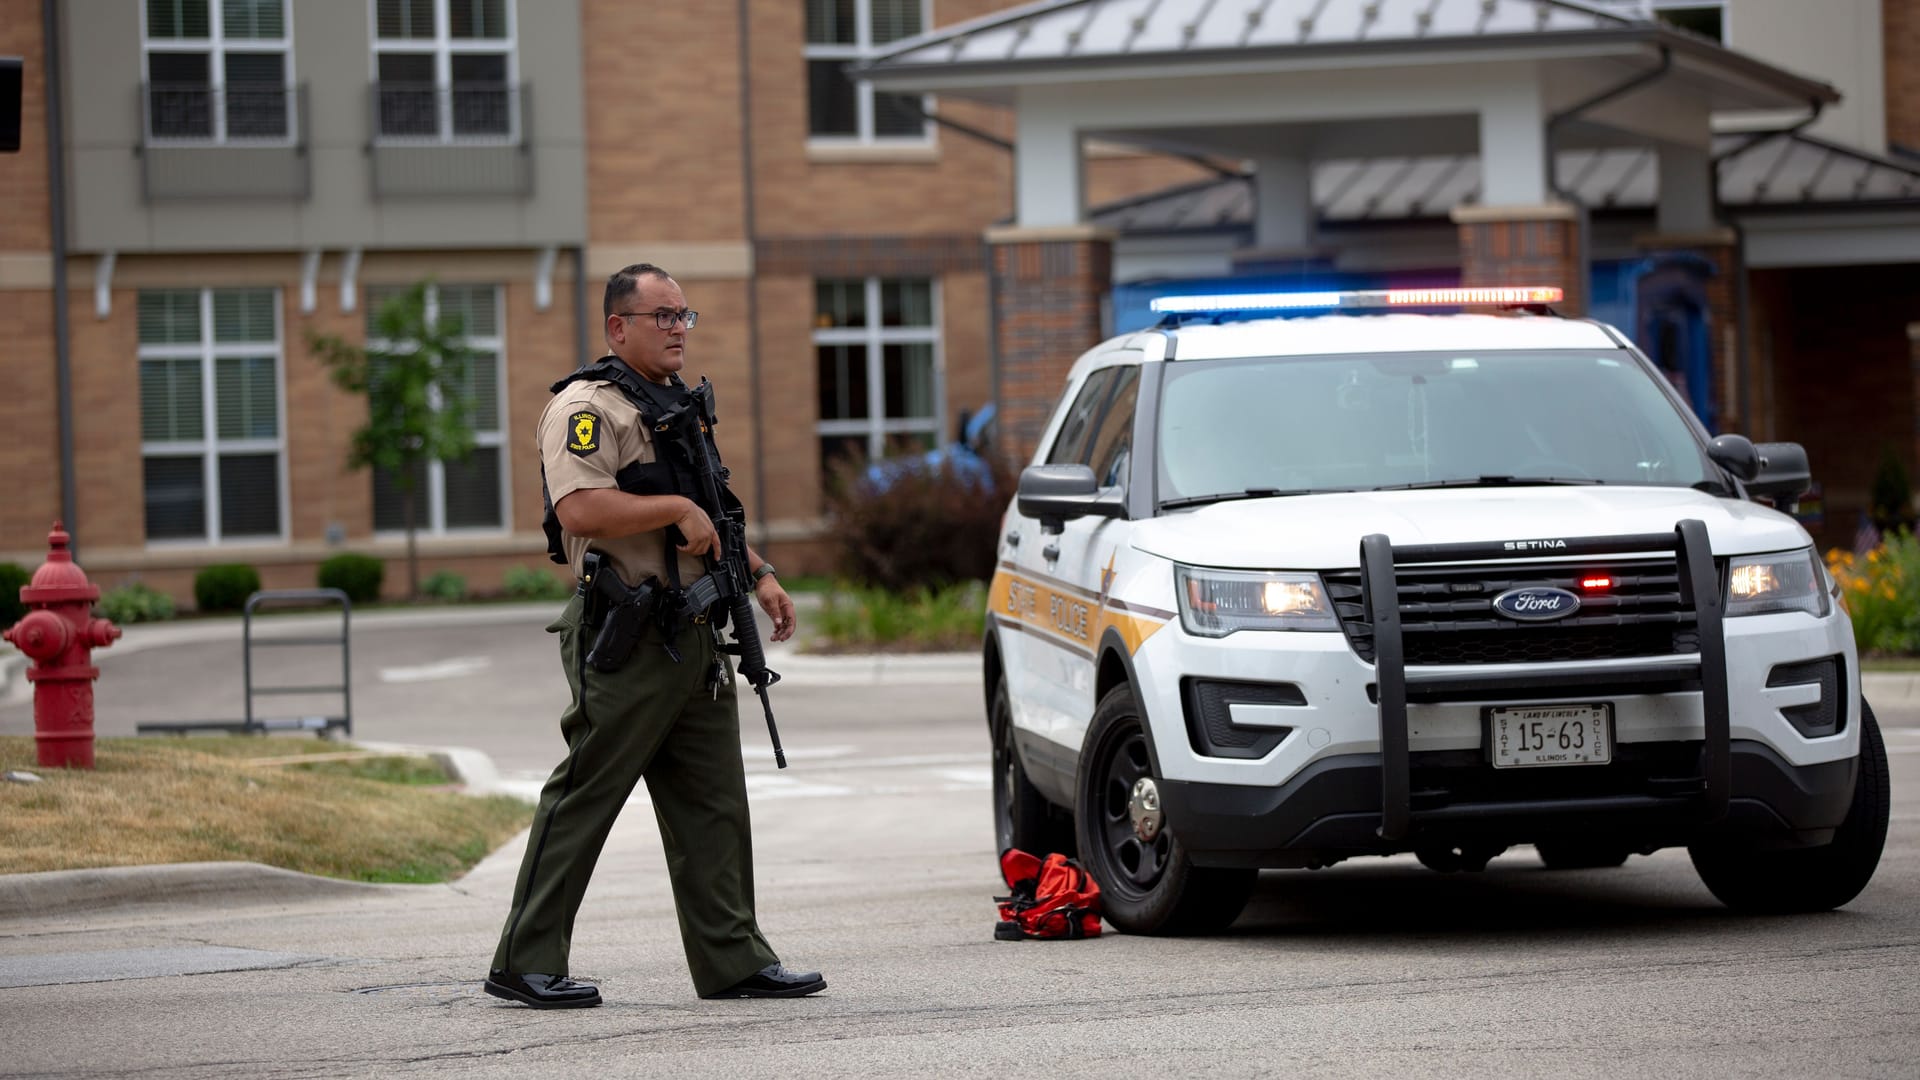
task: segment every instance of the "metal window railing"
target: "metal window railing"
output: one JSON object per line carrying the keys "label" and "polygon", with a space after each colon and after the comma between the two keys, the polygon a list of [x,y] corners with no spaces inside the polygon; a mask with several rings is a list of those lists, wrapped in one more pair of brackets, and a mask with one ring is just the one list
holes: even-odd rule
{"label": "metal window railing", "polygon": [[455,83],[449,86],[424,83],[381,81],[371,88],[371,119],[375,142],[386,145],[410,145],[442,143],[524,143],[527,88],[524,84],[494,83]]}
{"label": "metal window railing", "polygon": [[311,180],[307,140],[307,96],[305,83],[291,86],[238,84],[224,87],[143,82],[138,89],[141,130],[135,153],[140,162],[141,195],[149,202],[179,199],[221,198],[299,200],[310,196]]}
{"label": "metal window railing", "polygon": [[299,119],[303,111],[304,85],[238,84],[221,87],[197,84],[145,83],[140,87],[145,142],[249,144],[262,141],[280,144],[298,142],[301,138]]}

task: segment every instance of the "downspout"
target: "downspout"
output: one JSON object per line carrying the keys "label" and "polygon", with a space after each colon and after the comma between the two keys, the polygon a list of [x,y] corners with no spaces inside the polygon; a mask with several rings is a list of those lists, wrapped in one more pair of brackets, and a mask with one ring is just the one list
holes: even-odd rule
{"label": "downspout", "polygon": [[1721,198],[1718,175],[1721,164],[1774,138],[1792,136],[1817,121],[1824,110],[1824,102],[1813,98],[1809,103],[1810,113],[1806,118],[1782,130],[1758,134],[1725,153],[1711,159],[1711,197],[1715,220],[1725,222],[1735,236],[1733,264],[1737,329],[1735,340],[1736,365],[1740,380],[1739,394],[1741,423],[1749,433],[1764,438],[1771,436],[1759,430],[1753,411],[1753,374],[1751,370],[1750,319],[1750,288],[1746,253],[1747,239],[1743,223],[1727,212]]}
{"label": "downspout", "polygon": [[738,53],[743,185],[743,224],[750,260],[746,285],[746,302],[753,472],[753,516],[760,521],[762,545],[768,543],[767,490],[762,408],[760,333],[758,323],[757,268],[757,228],[755,206],[749,5],[748,0],[738,0],[739,40]]}
{"label": "downspout", "polygon": [[48,166],[58,415],[62,522],[71,539],[69,547],[77,558],[82,541],[77,517],[77,483],[73,429],[73,406],[70,327],[68,313],[67,250],[63,112],[57,0],[42,0],[44,95]]}
{"label": "downspout", "polygon": [[1544,134],[1545,172],[1549,191],[1556,197],[1575,207],[1578,248],[1580,255],[1581,293],[1583,304],[1590,309],[1592,297],[1590,214],[1587,207],[1571,192],[1561,187],[1557,174],[1557,159],[1554,146],[1556,130],[1562,125],[1601,105],[1634,92],[1664,77],[1672,68],[1672,55],[1669,46],[1660,45],[1660,62],[1656,67],[1548,117]]}

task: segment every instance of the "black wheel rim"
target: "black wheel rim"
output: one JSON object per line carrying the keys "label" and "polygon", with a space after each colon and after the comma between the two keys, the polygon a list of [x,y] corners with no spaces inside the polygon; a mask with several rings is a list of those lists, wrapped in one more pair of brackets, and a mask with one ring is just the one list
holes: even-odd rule
{"label": "black wheel rim", "polygon": [[1107,864],[1106,880],[1119,890],[1143,895],[1151,890],[1164,874],[1171,857],[1171,834],[1163,829],[1149,842],[1143,842],[1136,833],[1130,810],[1130,798],[1137,781],[1153,775],[1145,737],[1137,728],[1130,728],[1114,739],[1098,775],[1100,785],[1094,805],[1100,858]]}
{"label": "black wheel rim", "polygon": [[997,707],[994,728],[996,735],[993,751],[993,782],[994,818],[996,837],[996,854],[1013,846],[1013,804],[1016,779],[1015,772],[1015,758],[1011,746],[1011,735],[1003,707]]}

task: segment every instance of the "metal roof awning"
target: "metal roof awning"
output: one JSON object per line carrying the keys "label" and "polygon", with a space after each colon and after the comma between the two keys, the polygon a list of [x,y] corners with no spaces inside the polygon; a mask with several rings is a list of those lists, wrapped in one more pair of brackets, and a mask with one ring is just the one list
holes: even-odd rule
{"label": "metal roof awning", "polygon": [[[1881,208],[1920,210],[1920,165],[1874,156],[1802,134],[1722,134],[1713,140],[1721,205],[1736,213]],[[1317,161],[1311,173],[1311,197],[1316,216],[1327,225],[1445,218],[1452,207],[1477,203],[1482,179],[1478,155],[1460,154]],[[1255,210],[1251,179],[1233,175],[1093,208],[1091,223],[1134,236],[1250,230]],[[1645,147],[1565,150],[1556,154],[1559,183],[1584,205],[1594,210],[1654,208],[1658,196],[1656,152]]]}
{"label": "metal roof awning", "polygon": [[853,67],[853,74],[887,92],[932,92],[1010,105],[1020,85],[1123,79],[1166,79],[1189,75],[1404,62],[1465,61],[1507,55],[1618,56],[1667,49],[1714,109],[1782,109],[1838,101],[1838,93],[1826,83],[1803,77],[1660,22],[1635,18],[1568,0],[1042,0],[896,42],[892,48]]}

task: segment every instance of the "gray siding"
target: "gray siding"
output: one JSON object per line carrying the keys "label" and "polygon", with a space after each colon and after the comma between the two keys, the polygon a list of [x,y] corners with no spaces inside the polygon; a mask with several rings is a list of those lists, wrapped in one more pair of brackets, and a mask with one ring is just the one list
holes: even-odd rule
{"label": "gray siding", "polygon": [[[178,252],[509,247],[582,244],[586,234],[583,96],[579,0],[516,0],[518,80],[527,88],[527,147],[374,147],[373,69],[369,4],[352,0],[289,0],[292,45],[291,74],[301,102],[295,147],[150,146],[143,162],[141,0],[72,0],[62,5],[71,194],[70,233],[75,252]],[[375,153],[404,165],[406,185],[375,192]],[[502,171],[490,182],[474,183],[474,163]]]}

